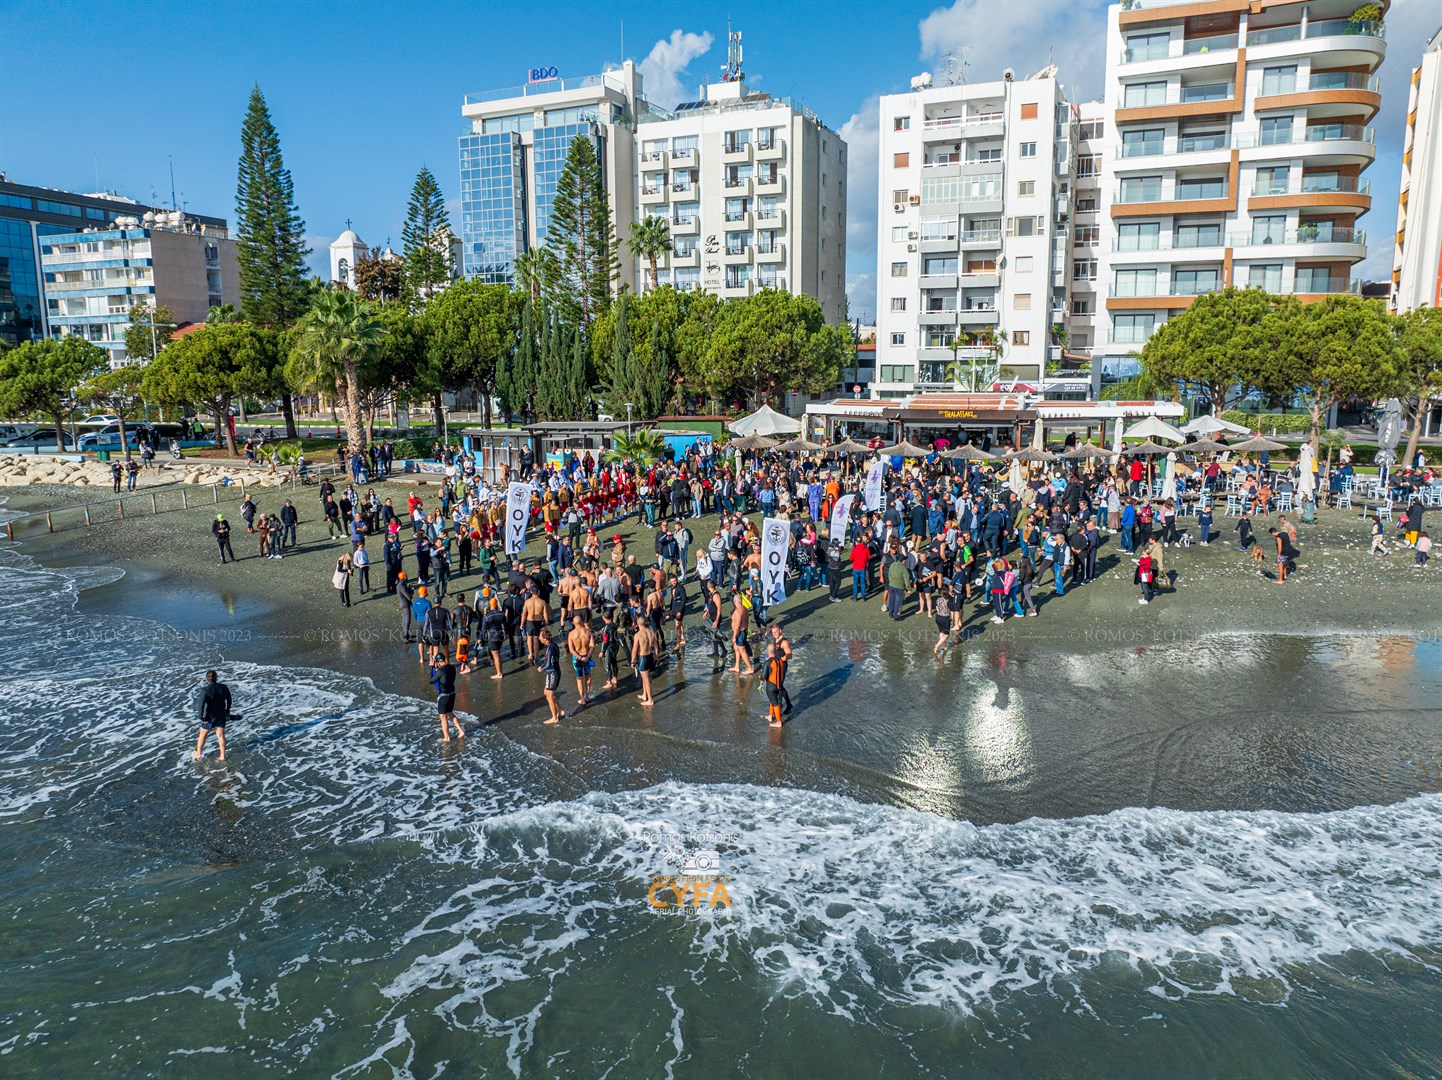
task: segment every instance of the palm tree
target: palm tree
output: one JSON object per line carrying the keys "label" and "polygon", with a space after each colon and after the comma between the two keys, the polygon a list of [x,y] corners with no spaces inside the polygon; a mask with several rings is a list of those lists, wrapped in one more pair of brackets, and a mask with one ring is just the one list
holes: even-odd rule
{"label": "palm tree", "polygon": [[611,462],[623,462],[628,461],[639,466],[646,466],[662,457],[665,446],[664,439],[656,430],[649,428],[641,428],[629,435],[618,432],[613,436],[613,448],[604,455],[605,460]]}
{"label": "palm tree", "polygon": [[665,218],[654,216],[648,216],[632,225],[629,240],[629,250],[634,257],[647,259],[649,264],[649,273],[652,291],[659,287],[658,260],[661,255],[668,253],[673,249],[669,224]]}
{"label": "palm tree", "polygon": [[517,257],[515,265],[515,283],[517,287],[529,293],[533,302],[540,302],[543,290],[554,277],[555,267],[555,256],[545,247],[529,249]]}
{"label": "palm tree", "polygon": [[226,303],[210,307],[205,320],[206,325],[232,324],[241,322],[241,317],[234,304]]}
{"label": "palm tree", "polygon": [[385,331],[370,304],[348,290],[323,289],[316,292],[311,309],[297,324],[298,337],[289,363],[297,385],[315,389],[332,386],[341,405],[346,427],[348,456],[362,452],[365,444],[360,403],[360,384],[363,375],[378,357]]}

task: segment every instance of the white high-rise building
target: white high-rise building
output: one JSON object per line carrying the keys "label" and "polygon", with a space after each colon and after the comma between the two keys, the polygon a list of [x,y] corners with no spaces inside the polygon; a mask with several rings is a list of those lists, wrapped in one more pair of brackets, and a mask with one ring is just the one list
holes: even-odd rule
{"label": "white high-rise building", "polygon": [[743,80],[739,35],[733,35],[725,78],[701,89],[699,98],[668,111],[646,101],[641,74],[631,62],[601,75],[562,79],[551,69],[538,69],[525,87],[468,97],[462,111],[471,128],[460,140],[462,264],[466,276],[511,283],[519,254],[545,243],[556,182],[572,140],[579,134],[595,140],[619,246],[622,282],[638,292],[651,288],[649,259],[632,257],[628,242],[632,224],[644,217],[663,217],[670,225],[673,252],[658,258],[657,282],[739,298],[769,286],[816,297],[832,323],[845,320],[846,143],[805,106],[749,89]]}
{"label": "white high-rise building", "polygon": [[1375,156],[1374,130],[1367,126],[1381,105],[1376,71],[1386,53],[1383,23],[1354,18],[1355,0],[1310,0],[1306,3],[1239,3],[1234,0],[1149,0],[1142,4],[1115,4],[1109,9],[1105,93],[1100,118],[1105,126],[1101,204],[1104,239],[1097,269],[1104,297],[1093,338],[1093,377],[1131,373],[1137,353],[1157,327],[1205,293],[1230,285],[1255,286],[1308,301],[1359,290],[1351,271],[1368,251],[1359,219],[1371,206],[1370,185],[1362,175]]}
{"label": "white high-rise building", "polygon": [[1076,119],[1052,68],[1031,78],[972,85],[931,86],[929,76],[918,77],[912,93],[883,96],[880,105],[878,278],[876,371],[871,397],[899,399],[926,390],[991,390],[994,384],[1040,386],[1050,364],[1061,361],[1060,330],[1065,329],[1073,246],[1069,232]]}
{"label": "white high-rise building", "polygon": [[1428,42],[1420,65],[1412,72],[1404,143],[1393,274],[1392,302],[1396,309],[1403,312],[1425,306],[1442,306],[1442,28]]}

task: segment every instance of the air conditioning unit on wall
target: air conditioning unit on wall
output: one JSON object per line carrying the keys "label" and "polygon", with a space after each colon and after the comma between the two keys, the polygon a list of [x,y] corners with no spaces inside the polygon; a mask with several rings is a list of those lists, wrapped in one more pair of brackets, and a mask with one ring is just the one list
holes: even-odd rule
{"label": "air conditioning unit on wall", "polygon": [[921,201],[921,197],[918,195],[911,195],[909,201],[911,205],[919,205]]}
{"label": "air conditioning unit on wall", "polygon": [[902,212],[906,209],[906,204],[897,202],[893,204],[894,213],[895,212],[899,213]]}

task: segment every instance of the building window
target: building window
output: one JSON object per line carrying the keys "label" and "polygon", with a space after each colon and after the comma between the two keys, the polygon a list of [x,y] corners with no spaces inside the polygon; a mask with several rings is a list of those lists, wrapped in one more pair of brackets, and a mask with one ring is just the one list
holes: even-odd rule
{"label": "building window", "polygon": [[1225,177],[1185,177],[1178,180],[1176,186],[1176,200],[1218,199],[1227,197],[1227,182]]}
{"label": "building window", "polygon": [[1278,264],[1267,264],[1249,266],[1247,283],[1249,287],[1257,287],[1272,293],[1280,293],[1282,288],[1282,266]]}
{"label": "building window", "polygon": [[1159,154],[1163,152],[1165,128],[1131,130],[1122,133],[1122,157],[1146,156]]}
{"label": "building window", "polygon": [[1156,81],[1129,83],[1124,86],[1123,107],[1128,108],[1145,107],[1166,104],[1167,80]]}
{"label": "building window", "polygon": [[1077,176],[1081,178],[1092,177],[1100,174],[1099,155],[1080,155],[1077,161]]}
{"label": "building window", "polygon": [[910,116],[898,116],[893,119],[893,131],[904,131],[909,130],[910,124]]}
{"label": "building window", "polygon": [[1136,251],[1157,250],[1159,246],[1160,222],[1138,222],[1118,225],[1117,251]]}
{"label": "building window", "polygon": [[1120,314],[1115,316],[1112,339],[1115,344],[1133,344],[1144,343],[1152,334],[1155,323],[1155,316],[1151,314]]}
{"label": "building window", "polygon": [[894,346],[903,346],[905,343],[905,332],[892,332],[890,335],[890,344]]}
{"label": "building window", "polygon": [[879,381],[895,383],[911,383],[913,379],[914,368],[909,365],[890,365],[882,364],[880,368]]}
{"label": "building window", "polygon": [[1151,297],[1156,295],[1156,280],[1157,272],[1154,267],[1142,269],[1125,269],[1116,271],[1113,295],[1117,297]]}
{"label": "building window", "polygon": [[348,283],[349,279],[349,263],[347,259],[342,258],[338,260],[337,279],[343,283]]}
{"label": "building window", "polygon": [[905,225],[893,226],[891,232],[891,238],[892,242],[905,242],[908,238],[908,227]]}
{"label": "building window", "polygon": [[1074,298],[1071,302],[1071,314],[1074,316],[1084,316],[1092,314],[1091,303],[1091,298]]}
{"label": "building window", "polygon": [[895,297],[890,300],[890,310],[893,312],[905,312],[907,307],[907,299],[904,297]]}
{"label": "building window", "polygon": [[1038,103],[1022,103],[1020,110],[1020,119],[1025,120],[1032,119],[1036,119],[1038,115]]}
{"label": "building window", "polygon": [[1027,274],[1032,272],[1034,261],[1033,256],[1028,255],[1015,257],[1014,268],[1017,274]]}
{"label": "building window", "polygon": [[1019,197],[1027,197],[1034,196],[1035,192],[1035,180],[1018,181],[1018,191],[1017,193]]}
{"label": "building window", "polygon": [[1030,331],[1026,330],[1019,330],[1012,333],[1011,339],[1013,346],[1029,346],[1030,342]]}
{"label": "building window", "polygon": [[1214,247],[1222,246],[1222,226],[1218,223],[1202,224],[1178,225],[1175,230],[1174,247],[1181,249],[1185,248]]}
{"label": "building window", "polygon": [[893,168],[905,168],[909,166],[909,153],[903,152],[893,154]]}
{"label": "building window", "polygon": [[1095,246],[1099,243],[1100,227],[1096,225],[1087,225],[1085,226],[1077,226],[1075,230],[1074,245],[1079,246]]}
{"label": "building window", "polygon": [[1034,158],[1037,154],[1037,143],[1033,141],[1028,141],[1019,143],[1019,157],[1023,159]]}
{"label": "building window", "polygon": [[1076,204],[1076,212],[1083,213],[1095,212],[1097,209],[1097,202],[1095,197],[1089,196],[1086,197],[1078,196]]}
{"label": "building window", "polygon": [[1044,218],[1029,215],[1020,217],[1007,218],[1007,235],[1011,237],[1026,237],[1036,235],[1041,235],[1044,229]]}
{"label": "building window", "polygon": [[1017,293],[1014,297],[1013,308],[1018,311],[1027,311],[1031,310],[1032,304],[1032,294],[1028,293]]}
{"label": "building window", "polygon": [[896,278],[903,278],[908,276],[908,264],[904,261],[891,262],[891,277]]}
{"label": "building window", "polygon": [[1089,140],[1102,137],[1104,133],[1104,122],[1100,120],[1082,122],[1079,126],[1079,138],[1083,140]]}
{"label": "building window", "polygon": [[1219,270],[1214,269],[1177,269],[1172,272],[1172,294],[1180,296],[1197,295],[1214,291],[1219,287]]}
{"label": "building window", "polygon": [[1168,58],[1170,46],[1170,32],[1159,32],[1135,34],[1128,36],[1124,62],[1134,62]]}
{"label": "building window", "polygon": [[1089,281],[1095,279],[1097,274],[1097,259],[1073,260],[1073,280]]}

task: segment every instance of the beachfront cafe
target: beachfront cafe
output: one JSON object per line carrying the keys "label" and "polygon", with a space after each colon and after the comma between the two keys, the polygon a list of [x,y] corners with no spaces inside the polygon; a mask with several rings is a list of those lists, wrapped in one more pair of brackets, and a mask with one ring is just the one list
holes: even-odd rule
{"label": "beachfront cafe", "polygon": [[1160,400],[1100,401],[1039,400],[1027,393],[978,393],[974,394],[918,394],[898,400],[860,400],[849,398],[807,405],[805,432],[816,441],[830,443],[847,437],[864,441],[876,435],[890,442],[908,440],[925,446],[942,436],[955,445],[969,442],[980,447],[1021,446],[1029,444],[1039,421],[1048,437],[1075,431],[1079,440],[1111,447],[1119,430],[1145,417],[1156,417],[1174,423],[1186,414],[1181,403]]}

